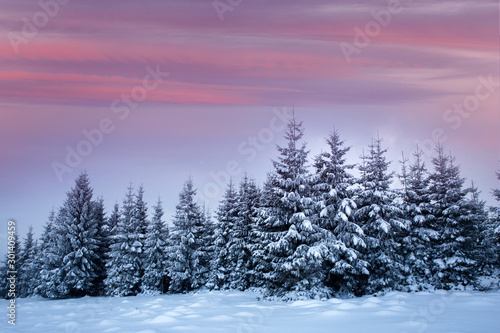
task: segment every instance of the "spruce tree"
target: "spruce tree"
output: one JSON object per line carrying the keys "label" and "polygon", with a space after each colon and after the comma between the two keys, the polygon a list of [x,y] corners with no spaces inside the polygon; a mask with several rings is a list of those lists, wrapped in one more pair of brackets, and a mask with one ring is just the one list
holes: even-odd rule
{"label": "spruce tree", "polygon": [[238,222],[238,202],[237,193],[234,187],[232,180],[230,182],[225,192],[217,213],[217,221],[215,227],[215,255],[211,281],[216,289],[227,289],[232,288],[232,279],[231,275],[235,272],[239,251],[238,247],[242,245],[239,239],[234,238],[235,227]]}
{"label": "spruce tree", "polygon": [[[486,245],[492,250],[490,256],[489,262],[498,269],[500,275],[500,207],[491,207],[489,216],[487,230],[484,232],[487,232]],[[492,193],[497,201],[500,203],[500,189],[494,189]],[[500,171],[496,173],[499,181],[500,179]]]}
{"label": "spruce tree", "polygon": [[232,287],[240,290],[244,290],[259,283],[256,283],[255,264],[252,251],[257,246],[258,239],[255,235],[257,215],[258,214],[261,191],[256,184],[254,179],[251,179],[246,173],[240,183],[238,195],[238,208],[237,206],[238,218],[232,235],[234,245],[233,250],[236,260],[236,266],[234,271],[231,275]]}
{"label": "spruce tree", "polygon": [[432,269],[434,286],[447,289],[460,285],[467,285],[473,282],[473,273],[476,263],[473,259],[471,248],[473,241],[475,227],[474,222],[463,217],[467,217],[466,197],[467,191],[463,189],[464,179],[460,175],[460,167],[454,164],[455,158],[446,154],[442,145],[437,145],[436,150],[437,155],[431,159],[435,169],[429,176],[430,205],[432,217],[432,228],[438,232],[439,237],[433,248],[433,265]]}
{"label": "spruce tree", "polygon": [[104,202],[103,198],[99,198],[93,202],[93,206],[95,217],[97,221],[97,229],[96,238],[98,247],[96,251],[97,257],[96,266],[97,264],[97,271],[96,269],[97,276],[93,282],[95,287],[90,294],[92,296],[100,296],[105,295],[105,284],[104,282],[107,276],[106,264],[108,259],[110,249],[109,246],[109,228],[107,224],[108,222],[104,210]]}
{"label": "spruce tree", "polygon": [[402,243],[401,252],[404,258],[404,271],[406,279],[406,284],[421,289],[426,288],[430,285],[432,248],[433,243],[438,237],[437,231],[432,228],[431,221],[429,214],[429,194],[427,186],[427,180],[428,174],[423,157],[423,151],[417,146],[416,150],[413,154],[413,162],[407,171],[404,162],[404,156],[402,162],[402,173],[400,176],[403,186],[403,191],[401,197],[402,201],[401,208],[410,224],[402,239]]}
{"label": "spruce tree", "polygon": [[37,279],[36,277],[37,273],[36,269],[37,249],[37,244],[34,238],[33,226],[30,226],[26,237],[23,244],[18,260],[18,272],[20,278],[17,283],[18,293],[18,297],[26,297],[34,295],[34,287],[36,283]]}
{"label": "spruce tree", "polygon": [[44,230],[40,238],[38,253],[42,254],[37,257],[36,263],[40,270],[38,277],[39,277],[39,282],[35,288],[35,294],[48,298],[52,297],[56,297],[55,276],[52,274],[57,268],[60,263],[57,245],[57,236],[55,232],[56,214],[54,208],[50,214],[48,220],[44,226]]}
{"label": "spruce tree", "polygon": [[168,250],[168,270],[170,274],[170,291],[175,293],[191,291],[203,287],[208,281],[210,266],[210,258],[205,250],[210,244],[206,243],[206,238],[212,236],[205,233],[210,230],[206,226],[210,221],[206,219],[206,215],[195,201],[196,190],[190,177],[185,183],[182,190],[179,195],[179,202],[176,207]]}
{"label": "spruce tree", "polygon": [[144,272],[144,252],[145,234],[147,227],[147,208],[143,198],[144,189],[141,186],[134,196],[132,185],[130,185],[122,205],[121,217],[116,226],[116,231],[112,237],[110,258],[107,264],[108,273],[105,282],[108,294],[116,296],[128,296],[137,295],[141,290],[142,280]]}
{"label": "spruce tree", "polygon": [[343,294],[359,294],[358,282],[362,276],[368,275],[368,263],[362,259],[360,251],[366,247],[364,232],[356,222],[354,218],[354,213],[357,207],[352,199],[353,195],[352,187],[355,178],[348,172],[355,166],[347,164],[345,156],[351,147],[344,147],[344,141],[340,139],[339,131],[335,130],[326,140],[329,150],[316,156],[314,166],[315,170],[314,189],[319,217],[319,225],[327,231],[323,241],[328,249],[328,254],[325,261],[326,277],[326,283],[338,293]]}
{"label": "spruce tree", "polygon": [[54,254],[59,257],[59,265],[50,273],[54,275],[52,279],[54,289],[52,291],[56,297],[76,297],[95,294],[98,287],[94,284],[100,273],[99,268],[99,221],[95,209],[96,205],[92,198],[93,193],[87,173],[83,173],[75,180],[75,187],[67,194],[67,198],[60,210],[54,226],[58,252]]}
{"label": "spruce tree", "polygon": [[169,282],[166,269],[167,249],[167,243],[169,235],[169,231],[163,219],[164,212],[162,207],[162,203],[159,198],[154,208],[154,213],[149,226],[145,244],[145,262],[143,282],[143,291],[147,293],[164,293],[168,290]]}
{"label": "spruce tree", "polygon": [[481,193],[473,181],[471,181],[471,186],[467,189],[468,195],[462,202],[464,213],[460,217],[463,227],[469,230],[463,230],[463,234],[470,237],[464,239],[462,246],[465,252],[470,253],[470,257],[475,261],[474,270],[470,271],[469,281],[476,282],[475,278],[481,275],[487,275],[491,274],[491,270],[490,263],[488,259],[488,252],[491,250],[486,247],[487,243],[485,237],[488,227],[488,215],[485,207],[486,203],[480,199],[480,193]]}
{"label": "spruce tree", "polygon": [[397,289],[404,278],[402,259],[399,250],[398,233],[408,228],[402,212],[395,201],[395,193],[390,189],[393,173],[387,171],[390,164],[386,159],[385,155],[388,149],[382,149],[382,139],[378,136],[369,147],[369,154],[362,157],[364,163],[359,168],[362,176],[360,180],[361,188],[357,196],[357,203],[358,209],[354,215],[366,236],[367,247],[364,251],[365,258],[369,263],[370,274],[367,281],[366,291],[370,293],[386,289]]}
{"label": "spruce tree", "polygon": [[113,207],[113,209],[107,221],[105,229],[106,233],[108,236],[108,242],[110,246],[112,243],[112,236],[116,234],[117,228],[118,225],[121,217],[119,204],[115,203]]}
{"label": "spruce tree", "polygon": [[304,132],[303,125],[293,117],[288,123],[285,135],[288,144],[284,147],[277,146],[279,156],[277,160],[273,161],[274,173],[268,185],[268,191],[265,195],[270,204],[262,208],[259,218],[259,222],[261,230],[259,234],[263,243],[262,251],[257,253],[267,265],[259,263],[260,269],[264,269],[263,275],[270,293],[284,295],[291,291],[296,291],[306,296],[314,294],[326,295],[330,292],[323,286],[324,272],[321,268],[328,253],[326,246],[321,242],[324,235],[323,230],[317,225],[317,218],[314,214],[315,207],[312,196],[312,187],[311,178],[307,168],[307,156],[306,143],[301,142]]}

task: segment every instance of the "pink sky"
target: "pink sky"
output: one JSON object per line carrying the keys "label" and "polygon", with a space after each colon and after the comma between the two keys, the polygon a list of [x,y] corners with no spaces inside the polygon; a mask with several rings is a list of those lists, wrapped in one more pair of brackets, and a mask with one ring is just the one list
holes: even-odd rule
{"label": "pink sky", "polygon": [[[250,162],[239,152],[238,146],[267,127],[275,116],[272,109],[295,106],[298,116],[303,119],[312,156],[324,148],[323,139],[335,125],[352,148],[352,162],[356,163],[362,150],[379,131],[389,149],[393,170],[398,171],[397,160],[403,150],[410,155],[417,141],[426,142],[437,127],[446,138],[444,144],[456,155],[464,176],[477,182],[483,192],[483,198],[491,202],[490,188],[499,185],[493,173],[499,169],[500,127],[498,86],[479,88],[482,93],[490,92],[467,117],[446,111],[456,104],[462,104],[474,97],[482,78],[499,82],[499,1],[402,1],[388,23],[370,37],[370,42],[347,62],[341,46],[354,45],[356,31],[376,22],[372,13],[388,12],[388,1],[362,1],[244,0],[220,19],[210,0],[156,1],[71,1],[58,7],[36,33],[27,37],[23,32],[26,21],[43,20],[43,10],[36,1],[0,1],[0,157],[0,219],[17,218],[23,233],[31,223],[40,231],[52,206],[58,207],[79,171],[87,169],[97,195],[103,195],[108,206],[120,200],[130,180],[137,186],[143,183],[151,206],[159,195],[165,203],[166,219],[170,220],[183,181],[190,173],[201,190],[213,180],[210,175],[225,169],[228,161],[235,160],[260,181],[271,167],[269,159],[276,155],[274,143],[282,143],[280,132]],[[115,127],[81,164],[59,181],[52,167],[54,161],[64,162],[66,146],[75,147],[84,137],[81,131],[94,129],[103,118],[109,118]],[[142,84],[148,66],[170,73],[157,87],[151,90],[127,119],[121,120],[111,107],[113,102]],[[213,210],[219,198],[205,198]],[[12,43],[13,36],[25,38],[17,46]],[[41,0],[54,5],[56,0]]]}

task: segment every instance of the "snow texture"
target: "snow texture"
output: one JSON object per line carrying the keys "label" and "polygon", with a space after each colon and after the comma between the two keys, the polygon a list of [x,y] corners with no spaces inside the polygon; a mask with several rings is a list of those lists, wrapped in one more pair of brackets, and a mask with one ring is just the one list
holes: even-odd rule
{"label": "snow texture", "polygon": [[[382,296],[366,296],[354,299],[300,300],[292,302],[270,301],[258,301],[259,294],[255,292],[216,291],[173,295],[122,297],[86,297],[78,299],[50,300],[39,298],[17,299],[18,318],[15,328],[7,322],[7,317],[0,322],[0,331],[5,332],[118,332],[257,332],[268,333],[289,332],[382,332],[386,333],[397,332],[497,332],[500,325],[498,310],[500,306],[500,291],[480,292],[459,291],[451,292],[446,291],[410,293],[392,292]],[[0,300],[0,308],[7,309],[8,300]]]}

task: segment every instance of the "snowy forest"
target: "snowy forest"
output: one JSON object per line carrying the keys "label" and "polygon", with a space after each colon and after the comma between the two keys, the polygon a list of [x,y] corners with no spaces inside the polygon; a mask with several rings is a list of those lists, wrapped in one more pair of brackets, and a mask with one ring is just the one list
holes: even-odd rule
{"label": "snowy forest", "polygon": [[[278,146],[271,170],[262,186],[246,174],[238,185],[230,181],[216,211],[212,213],[198,202],[196,185],[189,177],[180,192],[173,218],[167,224],[160,198],[150,212],[144,198],[144,188],[128,186],[122,204],[115,204],[111,212],[105,212],[104,200],[95,196],[87,173],[80,174],[59,209],[50,213],[41,236],[36,239],[32,227],[23,240],[17,239],[17,297],[69,298],[87,296],[131,296],[140,294],[185,293],[202,289],[215,290],[260,288],[265,296],[286,299],[301,297],[322,298],[359,296],[392,290],[409,291],[443,289],[486,288],[480,281],[485,277],[498,277],[500,269],[500,207],[486,207],[477,188],[462,177],[456,159],[439,144],[428,162],[419,148],[406,158],[396,162],[387,160],[382,137],[374,138],[359,161],[347,161],[346,155],[350,149],[337,130],[329,134],[322,153],[311,158],[305,141],[303,124],[294,117],[289,121],[284,137],[284,145]],[[7,257],[2,265],[0,281],[7,281]],[[390,163],[399,163],[397,173],[389,172]],[[500,189],[491,189],[500,203]],[[6,297],[6,283],[0,286],[0,293]]]}

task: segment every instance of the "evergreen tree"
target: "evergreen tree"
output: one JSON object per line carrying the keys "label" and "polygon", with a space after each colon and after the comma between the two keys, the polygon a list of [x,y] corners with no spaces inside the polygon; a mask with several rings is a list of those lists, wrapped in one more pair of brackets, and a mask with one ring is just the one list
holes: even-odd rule
{"label": "evergreen tree", "polygon": [[240,184],[238,196],[238,205],[237,210],[238,214],[238,218],[232,235],[234,244],[233,249],[234,256],[236,259],[236,265],[235,270],[231,274],[232,287],[240,290],[244,290],[252,286],[257,285],[256,281],[255,264],[252,251],[257,245],[258,239],[255,235],[257,217],[259,208],[260,196],[260,190],[253,179],[250,178],[245,174]]}
{"label": "evergreen tree", "polygon": [[214,266],[212,272],[212,278],[215,288],[227,289],[232,288],[231,274],[234,273],[237,264],[238,248],[241,244],[239,240],[234,238],[235,227],[238,222],[238,202],[237,193],[234,187],[232,180],[230,182],[226,190],[222,201],[217,212],[217,222],[215,228],[215,251]]}
{"label": "evergreen tree", "polygon": [[105,284],[104,282],[107,276],[106,263],[108,259],[110,249],[109,246],[109,228],[107,224],[108,222],[105,216],[104,207],[104,201],[102,197],[93,202],[93,207],[97,224],[97,231],[96,238],[98,247],[96,251],[97,257],[96,263],[97,267],[96,271],[97,275],[93,283],[95,287],[90,295],[95,296],[100,296],[105,295]]}
{"label": "evergreen tree", "polygon": [[489,248],[486,248],[487,244],[485,237],[488,226],[488,218],[485,206],[486,202],[480,199],[480,193],[473,180],[470,187],[467,190],[469,195],[462,201],[462,205],[465,212],[460,218],[462,226],[469,230],[463,230],[463,234],[469,236],[469,239],[464,239],[463,247],[465,252],[470,254],[471,259],[475,261],[474,270],[470,272],[471,280],[482,274],[486,275],[491,273],[490,263],[488,259]]}
{"label": "evergreen tree", "polygon": [[319,216],[319,225],[327,231],[327,236],[323,239],[329,253],[325,260],[326,276],[327,285],[332,287],[337,293],[348,294],[359,294],[358,282],[363,275],[368,275],[368,263],[362,259],[359,251],[366,247],[364,232],[354,219],[354,211],[358,208],[352,199],[353,193],[351,188],[354,183],[354,177],[347,171],[355,167],[346,163],[345,155],[351,147],[344,147],[344,141],[340,139],[339,133],[335,130],[326,140],[330,150],[316,156],[314,165],[315,171],[314,188]]}
{"label": "evergreen tree", "polygon": [[460,167],[454,164],[454,157],[445,154],[443,146],[439,144],[436,148],[437,156],[433,157],[434,172],[429,177],[430,206],[432,215],[432,229],[437,230],[439,237],[433,248],[433,285],[439,288],[451,288],[460,284],[467,285],[473,281],[473,272],[476,263],[473,259],[472,248],[475,227],[474,222],[466,218],[468,214],[466,205],[466,197],[467,191],[463,189],[464,178],[460,177]]}
{"label": "evergreen tree", "polygon": [[57,245],[57,237],[55,231],[55,226],[56,216],[54,208],[50,214],[47,222],[44,227],[44,230],[40,238],[38,249],[39,256],[37,257],[36,264],[40,269],[38,276],[39,278],[39,282],[35,288],[35,294],[45,297],[57,297],[55,292],[56,288],[55,284],[57,281],[52,273],[58,266],[60,264],[59,259],[59,255]]}
{"label": "evergreen tree", "polygon": [[208,282],[210,267],[210,258],[205,250],[210,244],[206,243],[207,231],[210,231],[207,227],[208,220],[198,204],[194,200],[197,191],[195,190],[191,177],[185,183],[183,189],[179,195],[179,202],[176,207],[168,252],[169,256],[168,261],[168,270],[170,274],[170,291],[175,292],[185,292],[201,288]]}
{"label": "evergreen tree", "polygon": [[198,236],[200,245],[197,255],[199,258],[199,264],[202,269],[202,271],[206,269],[205,273],[201,274],[201,281],[200,286],[203,287],[205,286],[209,288],[213,287],[210,283],[211,272],[214,266],[214,258],[216,257],[215,234],[215,230],[216,228],[209,208],[204,201],[201,207],[201,220],[200,227],[202,231]]}
{"label": "evergreen tree", "polygon": [[116,227],[116,232],[112,237],[110,259],[107,264],[108,274],[105,282],[108,294],[116,296],[129,296],[136,295],[141,291],[141,287],[144,270],[144,252],[145,234],[147,227],[147,208],[143,198],[144,189],[141,186],[134,197],[132,185],[130,185],[126,194],[122,207],[121,216]]}
{"label": "evergreen tree", "polygon": [[433,243],[438,237],[438,232],[431,227],[429,215],[429,195],[427,187],[427,171],[423,157],[423,151],[417,146],[416,150],[413,154],[413,162],[407,171],[404,156],[402,162],[402,173],[400,177],[403,187],[401,208],[410,224],[409,229],[405,231],[402,241],[401,253],[404,258],[404,271],[406,278],[406,284],[409,286],[415,286],[420,289],[427,288],[430,282],[431,274],[431,267],[430,262],[432,254],[432,247]]}
{"label": "evergreen tree", "polygon": [[115,203],[114,207],[113,205],[113,210],[110,215],[108,219],[105,227],[105,231],[108,236],[108,242],[110,246],[112,242],[112,236],[116,234],[118,225],[121,217],[119,204]]}
{"label": "evergreen tree", "polygon": [[[489,257],[489,262],[493,265],[500,270],[500,207],[491,207],[486,231],[487,235],[485,238],[486,245],[491,251]],[[500,189],[493,189],[493,195],[500,204]],[[495,173],[500,181],[500,172]]]}
{"label": "evergreen tree", "polygon": [[18,297],[26,297],[30,296],[34,294],[34,287],[36,283],[36,277],[37,273],[36,269],[37,247],[36,241],[34,238],[33,226],[30,226],[26,237],[23,244],[18,260],[18,271],[19,277],[17,284]]}
{"label": "evergreen tree", "polygon": [[[498,189],[493,189],[493,191],[492,192],[497,201],[500,202],[500,188]],[[496,172],[496,174],[499,181],[500,179],[500,171]]]}
{"label": "evergreen tree", "polygon": [[298,291],[302,294],[308,295],[317,294],[328,294],[328,290],[323,287],[324,273],[321,268],[328,253],[326,246],[321,242],[324,233],[317,223],[317,219],[314,213],[314,203],[312,197],[312,188],[311,178],[307,170],[307,156],[306,143],[301,143],[304,131],[302,124],[293,117],[289,122],[285,134],[285,138],[288,142],[286,147],[277,146],[279,154],[278,160],[273,161],[274,171],[274,176],[270,177],[270,182],[267,186],[266,200],[271,204],[262,208],[259,218],[259,222],[261,230],[258,235],[263,243],[262,251],[256,253],[267,265],[259,263],[260,269],[264,269],[263,275],[266,280],[269,291],[276,294],[285,294],[290,291]]}
{"label": "evergreen tree", "polygon": [[167,249],[167,243],[169,235],[169,231],[163,219],[164,212],[162,207],[162,203],[160,199],[158,199],[149,227],[146,239],[145,248],[145,262],[143,282],[143,290],[147,293],[156,293],[154,292],[164,293],[168,290],[169,282],[166,269]]}
{"label": "evergreen tree", "polygon": [[254,279],[252,256],[252,247],[256,244],[252,236],[256,215],[256,210],[259,199],[259,191],[254,181],[245,174],[240,184],[238,192],[231,181],[227,188],[222,202],[217,213],[218,219],[215,232],[215,239],[216,251],[215,262],[213,272],[213,280],[216,288],[226,288],[244,290],[250,287]]}
{"label": "evergreen tree", "polygon": [[67,198],[60,210],[54,226],[56,238],[56,251],[52,250],[59,260],[56,268],[51,271],[52,276],[52,295],[56,297],[76,297],[95,294],[98,287],[94,284],[100,273],[99,268],[99,222],[95,209],[96,205],[92,198],[93,193],[87,173],[82,173],[76,180],[74,188],[67,194]]}
{"label": "evergreen tree", "polygon": [[403,278],[403,260],[400,256],[398,237],[398,233],[408,228],[407,222],[402,219],[403,214],[395,202],[395,193],[389,188],[394,174],[387,171],[390,164],[385,157],[387,150],[382,148],[382,139],[378,136],[369,147],[369,155],[361,157],[364,162],[359,168],[362,176],[360,180],[361,188],[357,197],[357,203],[358,209],[355,214],[357,220],[366,236],[366,242],[367,246],[364,252],[366,260],[370,263],[370,274],[367,281],[366,291],[370,293],[385,289],[397,289]]}

